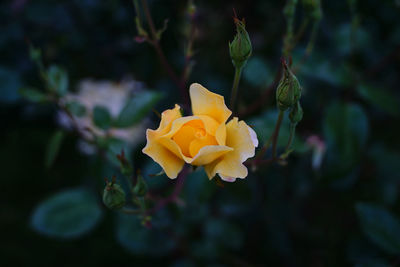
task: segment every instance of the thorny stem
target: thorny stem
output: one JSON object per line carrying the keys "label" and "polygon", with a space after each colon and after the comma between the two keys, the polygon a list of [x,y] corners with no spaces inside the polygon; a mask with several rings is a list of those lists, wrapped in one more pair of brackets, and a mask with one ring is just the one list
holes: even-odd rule
{"label": "thorny stem", "polygon": [[154,207],[148,211],[148,214],[154,213],[161,209],[165,206],[171,202],[175,202],[177,199],[183,188],[184,182],[188,173],[189,173],[189,168],[185,165],[183,169],[181,172],[178,176],[176,180],[176,183],[173,191],[169,196],[158,201]]}
{"label": "thorny stem", "polygon": [[235,73],[234,77],[233,84],[231,92],[230,105],[230,107],[233,113],[234,113],[235,109],[235,104],[237,96],[238,90],[238,88],[240,80],[242,69],[242,67],[236,67],[235,69]]}
{"label": "thorny stem", "polygon": [[276,151],[278,138],[280,129],[284,114],[284,111],[280,110],[279,113],[278,118],[276,123],[275,128],[272,139],[272,158],[275,159],[276,157]]}
{"label": "thorny stem", "polygon": [[[168,74],[180,90],[181,96],[183,101],[185,105],[189,105],[189,100],[187,92],[184,84],[179,78],[170,65],[167,60],[160,46],[159,41],[159,40],[155,26],[150,12],[146,0],[141,0],[141,1],[146,18],[148,24],[151,32],[152,37],[149,41],[152,45],[156,51],[161,62],[161,63]],[[137,13],[139,13],[139,10],[137,10]]]}

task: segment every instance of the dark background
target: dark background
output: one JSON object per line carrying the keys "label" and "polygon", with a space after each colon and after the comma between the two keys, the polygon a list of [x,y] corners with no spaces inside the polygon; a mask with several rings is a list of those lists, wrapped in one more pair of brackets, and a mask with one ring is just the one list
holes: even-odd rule
{"label": "dark background", "polygon": [[[183,198],[188,204],[182,208],[171,206],[157,216],[168,217],[167,232],[178,237],[177,245],[166,253],[152,255],[151,242],[167,243],[171,236],[140,241],[150,243],[147,249],[138,252],[119,243],[115,238],[114,228],[118,227],[115,213],[104,209],[103,220],[90,232],[76,239],[68,240],[46,237],[34,231],[30,225],[30,218],[36,205],[52,194],[64,189],[83,185],[97,192],[102,191],[105,163],[98,158],[81,155],[76,146],[77,136],[68,135],[53,166],[49,169],[44,168],[45,146],[57,126],[53,105],[37,105],[24,100],[17,94],[20,86],[42,86],[35,64],[30,60],[26,39],[41,49],[45,64],[59,64],[68,71],[72,90],[78,81],[87,77],[117,81],[128,75],[147,84],[149,88],[167,93],[155,109],[161,111],[180,101],[177,89],[163,70],[153,49],[148,43],[136,43],[135,11],[131,1],[70,0],[46,1],[13,0],[0,3],[0,115],[2,124],[0,156],[1,168],[0,220],[2,232],[0,240],[1,262],[5,265],[43,266],[52,265],[96,266],[103,265],[157,265],[190,266],[214,264],[240,266],[268,265],[275,266],[397,266],[400,261],[400,234],[398,194],[400,178],[399,129],[400,103],[399,95],[400,43],[400,1],[322,1],[323,16],[313,51],[296,73],[304,89],[302,99],[304,118],[298,127],[298,141],[303,148],[289,157],[288,166],[273,165],[250,174],[248,178],[221,188],[212,182],[186,185]],[[239,110],[243,110],[253,102],[273,79],[280,63],[282,40],[286,27],[282,12],[284,1],[196,1],[197,10],[195,21],[198,34],[194,44],[194,69],[189,81],[200,83],[228,98],[234,69],[229,58],[228,43],[234,38],[233,7],[241,18],[246,17],[246,25],[253,44],[253,53],[241,80]],[[149,1],[156,26],[161,27],[164,18],[169,18],[168,28],[162,37],[161,45],[175,70],[182,70],[186,1]],[[312,135],[319,135],[328,147],[321,167],[318,171],[311,168],[312,151],[308,149],[305,140]],[[274,97],[272,93],[263,108],[243,118],[262,132],[264,123],[273,128],[274,121],[266,119],[275,107]],[[309,28],[293,52],[294,63],[301,60],[310,32]],[[149,160],[140,154],[141,145],[133,151],[136,168]],[[295,25],[301,22],[305,12],[299,4]],[[378,212],[360,208],[360,203],[366,203]],[[349,2],[355,2],[355,9],[351,12]],[[151,120],[158,121],[154,114],[149,114]],[[155,179],[169,180],[164,176]]]}

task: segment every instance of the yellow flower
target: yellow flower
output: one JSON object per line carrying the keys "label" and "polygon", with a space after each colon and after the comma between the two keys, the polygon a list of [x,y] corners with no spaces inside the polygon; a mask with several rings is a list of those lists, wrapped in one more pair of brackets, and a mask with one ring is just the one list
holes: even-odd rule
{"label": "yellow flower", "polygon": [[162,113],[160,125],[156,130],[148,129],[146,133],[147,145],[142,151],[149,156],[162,167],[169,178],[176,178],[185,163],[197,166],[203,166],[210,180],[217,174],[224,180],[232,182],[239,178],[246,178],[248,171],[243,162],[254,155],[258,142],[256,134],[244,121],[239,121],[236,117],[226,123],[232,112],[226,107],[223,96],[211,92],[199,84],[195,83],[190,86],[190,94],[193,116],[182,117],[179,105],[175,105],[175,108],[166,110]]}

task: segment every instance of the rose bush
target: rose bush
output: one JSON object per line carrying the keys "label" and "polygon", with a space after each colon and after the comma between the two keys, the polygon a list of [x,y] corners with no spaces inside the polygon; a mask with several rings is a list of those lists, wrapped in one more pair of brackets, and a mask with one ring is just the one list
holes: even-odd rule
{"label": "rose bush", "polygon": [[185,163],[197,166],[203,166],[210,180],[217,174],[225,181],[233,182],[238,178],[246,178],[248,171],[243,162],[254,155],[258,142],[256,134],[244,121],[240,121],[235,117],[226,123],[232,113],[226,106],[222,96],[209,91],[200,84],[195,83],[190,86],[190,96],[193,116],[182,116],[180,106],[176,104],[174,108],[166,110],[162,113],[160,125],[156,130],[148,129],[146,133],[147,144],[142,151],[149,156],[162,167],[169,178],[176,178]]}

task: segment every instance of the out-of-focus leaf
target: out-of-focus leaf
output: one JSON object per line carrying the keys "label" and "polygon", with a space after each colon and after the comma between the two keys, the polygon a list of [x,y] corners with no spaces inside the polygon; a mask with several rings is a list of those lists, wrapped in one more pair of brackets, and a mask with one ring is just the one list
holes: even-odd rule
{"label": "out-of-focus leaf", "polygon": [[378,259],[371,259],[371,260],[356,264],[355,267],[389,267],[392,266],[382,260]]}
{"label": "out-of-focus leaf", "polygon": [[[278,116],[278,112],[275,108],[274,110],[269,110],[265,112],[259,116],[248,121],[248,125],[254,129],[257,134],[257,137],[261,145],[262,144],[267,141],[272,134],[275,128],[275,124]],[[286,146],[290,135],[289,128],[290,122],[288,118],[287,114],[285,114],[281,127],[278,140],[278,146],[282,147]],[[292,148],[297,152],[302,152],[306,150],[306,146],[302,140],[296,136],[294,140]],[[301,121],[298,125],[298,127],[301,127]]]}
{"label": "out-of-focus leaf", "polygon": [[[116,236],[119,243],[126,249],[132,253],[137,254],[158,256],[167,255],[176,246],[175,241],[166,234],[162,229],[165,225],[165,222],[161,222],[161,226],[157,221],[157,218],[153,218],[152,222],[153,226],[151,229],[147,229],[141,222],[137,216],[128,215],[124,214],[120,214],[117,219],[116,230]],[[155,215],[157,216],[164,216],[162,212]]]}
{"label": "out-of-focus leaf", "polygon": [[216,189],[215,184],[209,180],[203,168],[198,168],[197,170],[190,173],[187,178],[185,182],[184,193],[184,199],[189,202],[194,203],[201,203],[207,200],[212,196]]}
{"label": "out-of-focus leaf", "polygon": [[243,240],[242,232],[240,230],[235,224],[226,220],[218,219],[209,219],[205,225],[205,229],[204,229],[206,237],[209,239],[223,247],[223,248],[238,249],[241,247]]}
{"label": "out-of-focus leaf", "polygon": [[54,133],[50,139],[47,145],[45,161],[45,164],[46,168],[50,168],[58,154],[60,148],[65,135],[64,132],[59,130]]}
{"label": "out-of-focus leaf", "polygon": [[383,88],[379,88],[364,84],[362,84],[357,87],[358,92],[366,101],[391,115],[396,116],[400,116],[400,103],[398,100],[397,96],[393,95],[387,90]]}
{"label": "out-of-focus leaf", "polygon": [[225,253],[230,250],[236,250],[240,248],[243,241],[243,237],[242,233],[238,227],[234,224],[226,220],[214,218],[210,218],[203,224],[203,234],[201,239],[191,243],[191,253],[195,258],[200,259],[205,259],[209,260],[214,261],[221,255]]}
{"label": "out-of-focus leaf", "polygon": [[112,120],[111,116],[109,112],[106,107],[100,106],[95,106],[93,110],[93,121],[96,126],[102,129],[106,130],[110,128]]}
{"label": "out-of-focus leaf", "polygon": [[102,215],[102,211],[94,196],[86,190],[81,188],[77,188],[64,191],[52,196],[39,204],[34,211],[31,221],[32,227],[39,233],[53,237],[66,238],[75,238],[90,231],[99,221]]}
{"label": "out-of-focus leaf", "polygon": [[337,27],[337,31],[334,34],[334,39],[335,47],[340,54],[346,55],[350,53],[353,48],[359,50],[364,50],[364,49],[372,46],[373,40],[371,36],[370,32],[362,28],[361,25],[355,29],[354,33],[350,23],[346,23]]}
{"label": "out-of-focus leaf", "polygon": [[400,153],[399,153],[393,149],[388,148],[383,145],[379,144],[375,144],[370,147],[368,155],[375,164],[374,169],[376,172],[377,178],[377,186],[378,194],[381,200],[386,204],[393,204],[397,201],[399,190],[397,186],[400,180],[400,172],[398,171],[399,167],[398,165],[400,161]]}
{"label": "out-of-focus leaf", "polygon": [[50,66],[47,72],[48,84],[49,90],[52,91],[56,92],[57,94],[61,96],[65,95],[68,91],[69,80],[68,79],[68,75],[66,71],[58,66],[54,65]]}
{"label": "out-of-focus leaf", "polygon": [[251,57],[244,68],[243,75],[246,81],[247,81],[253,86],[257,87],[261,86],[265,86],[266,84],[272,80],[272,78],[269,71],[267,66],[263,60],[261,58],[257,57]]}
{"label": "out-of-focus leaf", "polygon": [[75,116],[77,117],[81,117],[85,115],[86,113],[86,109],[83,105],[76,101],[71,101],[66,104],[66,108]]}
{"label": "out-of-focus leaf", "polygon": [[[306,84],[301,83],[306,91],[308,87],[306,82],[311,79],[311,80],[315,80],[335,86],[349,86],[352,82],[354,78],[351,74],[351,66],[347,64],[342,64],[339,66],[328,61],[326,61],[326,54],[317,54],[310,58],[309,64],[304,64],[300,69],[297,75],[300,81],[304,81]],[[296,60],[301,60],[302,55],[303,57],[303,52],[297,54],[298,59]],[[314,67],[318,65],[318,68]],[[316,85],[310,85],[313,87]]]}
{"label": "out-of-focus leaf", "polygon": [[373,159],[376,164],[378,175],[383,179],[388,180],[392,180],[398,182],[400,179],[399,165],[400,159],[400,153],[394,149],[386,147],[380,144],[375,144],[370,147],[369,152],[369,156]]}
{"label": "out-of-focus leaf", "polygon": [[0,102],[7,103],[11,103],[16,101],[20,97],[18,93],[18,89],[20,86],[20,75],[15,71],[2,67],[0,67]]}
{"label": "out-of-focus leaf", "polygon": [[331,170],[335,170],[334,173],[339,172],[346,171],[358,161],[360,157],[360,154],[367,140],[369,129],[368,119],[362,108],[358,105],[353,103],[348,103],[334,102],[327,108],[324,121],[323,122],[323,130],[325,138],[327,142],[327,158],[328,164]]}
{"label": "out-of-focus leaf", "polygon": [[382,249],[388,253],[393,254],[400,254],[400,223],[398,219],[392,214],[384,208],[374,204],[358,203],[356,206],[357,215],[358,215],[361,226],[365,234],[368,238]]}
{"label": "out-of-focus leaf", "polygon": [[376,246],[370,242],[366,242],[365,238],[361,236],[357,235],[355,238],[351,238],[348,242],[347,249],[348,260],[357,266],[387,266],[382,258],[382,252],[376,249]]}
{"label": "out-of-focus leaf", "polygon": [[160,93],[148,91],[145,91],[138,94],[131,98],[122,110],[119,115],[115,123],[115,127],[124,128],[132,126],[137,123],[141,121],[145,115],[149,112],[161,97]]}
{"label": "out-of-focus leaf", "polygon": [[30,101],[35,102],[45,102],[47,99],[47,95],[37,89],[33,88],[20,88],[19,90],[19,94],[23,97]]}

